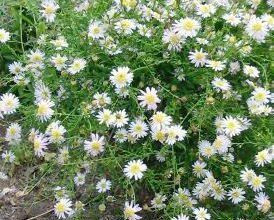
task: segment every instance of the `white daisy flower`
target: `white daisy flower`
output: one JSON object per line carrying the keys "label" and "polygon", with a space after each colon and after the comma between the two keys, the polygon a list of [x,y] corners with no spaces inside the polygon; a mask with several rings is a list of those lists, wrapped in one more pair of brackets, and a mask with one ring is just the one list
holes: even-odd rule
{"label": "white daisy flower", "polygon": [[102,179],[96,184],[96,188],[99,193],[104,193],[110,190],[111,186],[111,181],[107,180],[104,178]]}
{"label": "white daisy flower", "polygon": [[21,139],[21,126],[17,123],[13,123],[7,128],[6,132],[5,139],[8,143],[12,145],[16,145],[16,144],[20,143]]}
{"label": "white daisy flower", "polygon": [[118,0],[120,1],[116,1],[122,4],[121,5],[125,7],[127,11],[128,11],[135,8],[137,6],[138,2],[137,0],[120,0],[122,1]]}
{"label": "white daisy flower", "polygon": [[29,55],[28,53],[27,56],[29,58],[29,62],[31,63],[40,65],[43,61],[45,56],[45,53],[42,51],[38,49],[34,50],[36,51],[31,50]]}
{"label": "white daisy flower", "polygon": [[203,67],[207,62],[207,57],[208,53],[202,51],[204,50],[201,48],[200,51],[196,50],[194,52],[190,52],[188,58],[190,59],[191,63],[192,63],[196,66],[194,67]]}
{"label": "white daisy flower", "polygon": [[258,193],[255,197],[255,201],[257,202],[257,204],[256,206],[258,210],[264,213],[266,213],[270,210],[271,206],[271,203],[268,196],[263,192]]}
{"label": "white daisy flower", "polygon": [[76,186],[80,186],[85,184],[85,174],[81,173],[77,173],[77,174],[74,178],[74,182]]}
{"label": "white daisy flower", "polygon": [[56,50],[62,50],[63,48],[67,48],[68,46],[68,44],[64,36],[58,36],[58,38],[54,40],[51,40],[50,43],[52,43],[55,47]]}
{"label": "white daisy flower", "polygon": [[248,76],[253,78],[257,78],[259,77],[259,73],[260,73],[258,69],[255,67],[248,65],[244,65],[243,70],[244,74]]}
{"label": "white daisy flower", "polygon": [[118,67],[117,69],[113,69],[111,72],[110,80],[113,85],[118,88],[122,88],[130,85],[130,84],[133,80],[133,74],[128,67]]}
{"label": "white daisy flower", "polygon": [[229,65],[229,70],[232,75],[234,75],[240,71],[241,69],[240,63],[237,61],[233,62],[232,61]]}
{"label": "white daisy flower", "polygon": [[176,31],[186,38],[189,37],[194,37],[196,36],[198,32],[201,27],[200,23],[198,21],[187,17],[188,18],[183,18],[178,21],[175,21],[175,24],[173,25]]}
{"label": "white daisy flower", "polygon": [[16,158],[13,152],[11,151],[7,151],[7,150],[2,153],[2,158],[5,162],[10,163],[14,162],[15,158]]}
{"label": "white daisy flower", "polygon": [[70,200],[66,198],[61,198],[54,206],[54,210],[55,214],[58,218],[59,219],[65,219],[70,216],[74,213],[73,209],[70,207],[72,207],[72,203],[71,200]]}
{"label": "white daisy flower", "polygon": [[138,160],[131,160],[133,161],[129,161],[127,165],[125,166],[124,171],[123,169],[125,175],[130,179],[134,177],[135,180],[141,179],[143,176],[143,171],[144,173],[147,169],[147,166],[142,162],[144,161]]}
{"label": "white daisy flower", "polygon": [[142,91],[141,89],[141,95],[138,96],[138,100],[141,101],[140,104],[143,107],[147,107],[148,110],[155,110],[157,108],[157,104],[161,102],[161,101],[158,97],[156,89],[152,87],[152,88],[147,87],[145,91]]}
{"label": "white daisy flower", "polygon": [[38,102],[45,100],[49,100],[50,102],[51,96],[51,92],[49,88],[50,87],[48,87],[41,81],[39,81],[35,83],[34,89],[35,103],[40,103]]}
{"label": "white daisy flower", "polygon": [[103,135],[101,138],[98,134],[91,134],[91,139],[90,141],[86,140],[84,142],[84,148],[87,153],[92,156],[97,156],[101,153],[104,152],[105,139]]}
{"label": "white daisy flower", "polygon": [[132,201],[130,202],[126,201],[125,203],[124,212],[123,210],[124,214],[124,218],[128,220],[138,220],[142,218],[139,215],[135,214],[143,209],[137,204],[136,204]]}
{"label": "white daisy flower", "polygon": [[236,135],[238,135],[240,134],[242,130],[242,126],[241,122],[237,119],[232,117],[233,116],[228,116],[222,120],[222,128],[226,135],[230,137],[232,137]]}
{"label": "white daisy flower", "polygon": [[132,19],[121,19],[120,21],[116,22],[114,27],[116,31],[120,34],[128,35],[132,34],[135,29],[137,28],[136,21]]}
{"label": "white daisy flower", "polygon": [[47,148],[48,143],[49,145],[48,138],[44,136],[45,135],[40,133],[36,135],[35,136],[33,142],[34,151],[35,155],[39,157],[43,157],[45,154],[44,150],[48,149]]}
{"label": "white daisy flower", "polygon": [[168,145],[172,145],[176,143],[175,142],[184,140],[185,136],[186,138],[187,131],[183,129],[180,125],[175,125],[165,128],[166,136],[167,136],[166,138],[166,142]]}
{"label": "white daisy flower", "polygon": [[167,197],[166,196],[159,193],[156,193],[155,197],[151,200],[151,202],[152,208],[160,210],[166,207],[166,204],[164,203],[167,199]]}
{"label": "white daisy flower", "polygon": [[10,63],[8,67],[10,72],[11,73],[15,75],[17,75],[23,73],[25,70],[22,63],[18,62],[13,62],[11,65]]}
{"label": "white daisy flower", "polygon": [[267,23],[269,29],[272,30],[274,29],[274,17],[269,14],[265,14],[261,17],[263,21]]}
{"label": "white daisy flower", "polygon": [[203,140],[199,142],[199,153],[203,156],[208,158],[214,155],[215,153],[216,155],[216,152],[212,145],[209,141],[205,140]]}
{"label": "white daisy flower", "polygon": [[115,134],[114,137],[115,141],[117,141],[119,143],[125,143],[123,142],[127,141],[127,139],[128,133],[126,129],[122,128],[120,129],[118,129]]}
{"label": "white daisy flower", "polygon": [[207,60],[206,68],[207,67],[211,68],[215,71],[221,71],[225,69],[225,63],[221,61],[209,60]]}
{"label": "white daisy flower", "polygon": [[214,182],[210,184],[211,190],[211,198],[212,196],[215,200],[220,201],[224,200],[226,195],[226,191],[223,188],[223,187],[219,181],[215,183],[216,182]]}
{"label": "white daisy flower", "polygon": [[104,110],[99,111],[97,116],[96,117],[99,122],[99,124],[106,124],[107,126],[108,127],[114,124],[115,120],[115,116],[114,115],[111,111],[107,109],[102,109]]}
{"label": "white daisy flower", "polygon": [[202,220],[211,219],[211,215],[207,212],[207,209],[201,207],[199,208],[194,208],[193,213],[195,215],[195,219],[198,220]]}
{"label": "white daisy flower", "polygon": [[167,136],[167,132],[166,129],[162,129],[155,127],[156,128],[152,127],[151,130],[151,135],[153,140],[161,142],[163,144],[166,140]]}
{"label": "white daisy flower", "polygon": [[269,152],[269,150],[265,149],[261,151],[256,154],[255,158],[255,162],[256,166],[260,167],[261,166],[263,167],[265,164],[270,163],[271,163],[273,158],[272,159],[272,155]]}
{"label": "white daisy flower", "polygon": [[183,214],[181,214],[176,217],[171,218],[171,220],[189,220],[189,217]]}
{"label": "white daisy flower", "polygon": [[263,21],[259,18],[252,18],[248,23],[245,29],[249,36],[259,42],[263,42],[268,34],[268,30],[267,23]]}
{"label": "white daisy flower", "polygon": [[193,171],[193,172],[198,178],[205,177],[205,175],[207,171],[205,168],[207,164],[204,162],[199,160],[197,161],[192,165]]}
{"label": "white daisy flower", "polygon": [[236,14],[232,13],[227,13],[229,14],[224,14],[222,18],[229,24],[235,27],[236,26],[240,24],[241,22],[241,21],[240,17]]}
{"label": "white daisy flower", "polygon": [[153,33],[153,30],[149,28],[145,25],[141,24],[139,24],[137,25],[138,31],[138,32],[140,35],[148,38],[152,37]]}
{"label": "white daisy flower", "polygon": [[228,152],[229,147],[231,147],[231,141],[227,136],[223,135],[218,135],[212,145],[219,154],[224,154]]}
{"label": "white daisy flower", "polygon": [[250,182],[253,177],[256,176],[255,172],[251,169],[249,169],[245,167],[245,169],[241,171],[240,177],[243,182],[246,183]]}
{"label": "white daisy flower", "polygon": [[130,123],[129,131],[133,137],[140,138],[142,138],[146,136],[147,135],[148,127],[145,122],[139,119],[138,119],[135,121]]}
{"label": "white daisy flower", "polygon": [[223,91],[221,92],[226,92],[230,90],[231,90],[231,86],[229,82],[225,79],[217,77],[214,77],[213,81],[211,83],[214,89],[218,92]]}
{"label": "white daisy flower", "polygon": [[124,126],[124,125],[128,124],[128,116],[125,110],[125,109],[118,111],[114,113],[115,119],[115,123],[114,121],[115,126],[119,128]]}
{"label": "white daisy flower", "polygon": [[111,99],[108,95],[107,93],[102,93],[96,92],[98,93],[94,94],[93,99],[94,99],[92,103],[95,105],[97,106],[95,107],[102,108],[103,108],[110,104],[111,104]]}
{"label": "white daisy flower", "polygon": [[85,68],[87,63],[86,60],[85,60],[81,58],[75,58],[70,66],[67,71],[72,75],[73,75],[80,72],[81,71]]}
{"label": "white daisy flower", "polygon": [[58,4],[53,0],[43,0],[41,4],[42,10],[40,10],[40,11],[42,15],[42,17],[44,17],[45,18],[47,22],[54,22],[56,15],[56,11],[60,8]]}
{"label": "white daisy flower", "polygon": [[2,114],[7,114],[7,115],[11,114],[15,112],[19,106],[20,105],[19,100],[16,96],[11,93],[5,93],[0,97],[0,101],[1,111],[4,113]]}
{"label": "white daisy flower", "polygon": [[10,33],[5,30],[2,28],[0,28],[0,43],[5,43],[10,40]]}
{"label": "white daisy flower", "polygon": [[55,105],[54,104],[52,101],[48,100],[40,100],[42,101],[38,102],[37,107],[38,107],[37,109],[36,116],[38,117],[39,121],[43,122],[47,121],[51,118],[54,113],[54,110],[51,108]]}
{"label": "white daisy flower", "polygon": [[261,104],[265,104],[269,102],[271,98],[271,94],[270,91],[269,91],[264,88],[260,87],[256,87],[254,91],[252,93],[253,97],[255,101]]}
{"label": "white daisy flower", "polygon": [[65,141],[64,134],[66,133],[66,129],[60,123],[60,121],[55,121],[57,122],[53,122],[47,127],[46,134],[47,135],[49,136],[49,141],[52,143],[57,143],[59,144]]}
{"label": "white daisy flower", "polygon": [[232,201],[233,204],[237,204],[241,202],[246,198],[244,197],[245,191],[241,188],[236,187],[236,188],[231,189],[227,194],[229,200],[233,200]]}
{"label": "white daisy flower", "polygon": [[150,119],[150,124],[152,128],[152,129],[157,128],[159,129],[162,128],[169,126],[172,120],[172,118],[163,112],[159,111],[158,110],[155,114],[154,113]]}
{"label": "white daisy flower", "polygon": [[172,29],[167,29],[165,30],[163,35],[162,40],[164,44],[168,44],[168,50],[181,51],[182,47],[183,42],[184,44],[184,39],[181,34]]}
{"label": "white daisy flower", "polygon": [[56,54],[58,55],[52,57],[51,60],[52,63],[57,70],[60,71],[66,68],[66,61],[69,59],[65,56],[61,56],[60,54]]}
{"label": "white daisy flower", "polygon": [[165,153],[161,151],[157,151],[156,154],[156,160],[162,163],[163,162],[165,162],[166,158],[166,154]]}
{"label": "white daisy flower", "polygon": [[97,39],[104,38],[105,36],[106,30],[106,26],[100,21],[91,21],[88,28],[88,37],[92,38],[93,39]]}
{"label": "white daisy flower", "polygon": [[248,184],[252,189],[255,192],[261,191],[265,188],[263,184],[264,181],[265,183],[266,179],[263,175],[254,175],[256,176],[252,176],[250,182],[249,180]]}
{"label": "white daisy flower", "polygon": [[57,158],[57,162],[62,165],[69,159],[69,147],[66,146],[64,147],[60,149],[59,148],[59,153]]}
{"label": "white daisy flower", "polygon": [[196,7],[197,15],[202,16],[204,18],[206,18],[212,16],[216,11],[216,9],[214,5],[212,4],[198,4]]}

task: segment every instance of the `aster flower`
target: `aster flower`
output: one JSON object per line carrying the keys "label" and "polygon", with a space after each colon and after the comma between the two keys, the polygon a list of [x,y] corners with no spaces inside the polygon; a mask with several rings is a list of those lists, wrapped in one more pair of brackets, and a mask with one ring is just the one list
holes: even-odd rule
{"label": "aster flower", "polygon": [[111,186],[111,182],[110,181],[105,179],[104,177],[103,179],[102,179],[96,184],[96,188],[99,193],[104,193],[110,190]]}
{"label": "aster flower", "polygon": [[127,165],[125,166],[124,171],[123,169],[125,175],[129,178],[134,178],[136,180],[141,179],[143,176],[143,171],[144,173],[147,169],[147,166],[140,160],[131,160],[133,161],[129,161]]}
{"label": "aster flower", "polygon": [[55,214],[58,218],[59,219],[65,219],[73,214],[74,212],[72,208],[72,204],[71,200],[64,198],[60,199],[54,206],[54,210]]}
{"label": "aster flower", "polygon": [[127,200],[125,203],[124,211],[124,215],[125,219],[130,220],[138,220],[142,218],[138,215],[136,213],[142,210],[139,205],[134,203],[134,201],[128,202]]}
{"label": "aster flower", "polygon": [[5,30],[2,28],[0,28],[0,43],[5,43],[10,40],[10,33]]}

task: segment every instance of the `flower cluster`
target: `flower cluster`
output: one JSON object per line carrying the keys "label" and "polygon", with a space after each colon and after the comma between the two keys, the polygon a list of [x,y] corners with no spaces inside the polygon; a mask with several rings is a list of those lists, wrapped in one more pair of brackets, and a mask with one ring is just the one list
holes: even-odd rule
{"label": "flower cluster", "polygon": [[[44,178],[51,180],[45,187],[47,198],[54,198],[53,213],[59,219],[73,218],[84,219],[85,213],[92,214],[92,219],[107,219],[109,215],[116,219],[136,220],[141,219],[201,220],[218,219],[273,219],[271,211],[271,168],[274,157],[273,132],[273,113],[274,94],[272,53],[274,18],[271,13],[274,6],[274,0],[220,0],[196,1],[166,0],[162,1],[112,0],[101,1],[79,0],[73,1],[43,0],[34,2],[28,1],[20,9],[19,32],[17,22],[14,27],[1,24],[0,33],[0,52],[9,54],[1,56],[0,64],[5,74],[1,79],[0,110],[1,128],[3,145],[0,149],[3,166],[0,173],[0,180],[8,181],[16,166],[35,166],[33,178],[42,176],[38,183]],[[7,189],[1,192],[1,198],[7,194]]]}

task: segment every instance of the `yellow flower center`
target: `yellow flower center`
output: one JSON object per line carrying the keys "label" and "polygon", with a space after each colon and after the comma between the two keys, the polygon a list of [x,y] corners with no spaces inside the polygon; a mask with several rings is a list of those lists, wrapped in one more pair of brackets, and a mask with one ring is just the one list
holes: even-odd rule
{"label": "yellow flower center", "polygon": [[117,81],[120,83],[122,83],[126,81],[126,77],[125,73],[121,72],[119,72],[116,77]]}
{"label": "yellow flower center", "polygon": [[178,44],[179,40],[179,38],[177,34],[172,34],[170,37],[170,42],[173,44]]}
{"label": "yellow flower center", "polygon": [[54,7],[52,6],[47,6],[45,9],[45,14],[50,15],[54,13],[55,11]]}
{"label": "yellow flower center", "polygon": [[13,100],[10,99],[6,101],[6,105],[11,108],[11,106],[12,108],[14,104]]}
{"label": "yellow flower center", "polygon": [[137,5],[137,1],[135,0],[122,0],[122,5],[126,7],[132,8],[136,6]]}
{"label": "yellow flower center", "polygon": [[54,139],[59,139],[61,136],[61,132],[58,130],[52,130],[51,134]]}
{"label": "yellow flower center", "polygon": [[128,29],[130,26],[130,22],[127,20],[123,20],[122,22],[121,20],[121,25],[122,29]]}
{"label": "yellow flower center", "polygon": [[213,146],[217,149],[221,148],[221,147],[223,143],[220,139],[216,139],[213,144]]}
{"label": "yellow flower center", "polygon": [[43,115],[47,113],[46,112],[48,111],[48,106],[45,104],[40,104],[38,108],[37,114],[39,115]]}
{"label": "yellow flower center", "polygon": [[16,129],[14,128],[10,128],[9,131],[10,135],[13,136],[16,134]]}
{"label": "yellow flower center", "polygon": [[135,212],[133,208],[127,207],[124,212],[124,214],[126,218],[133,217],[135,214]]}
{"label": "yellow flower center", "polygon": [[194,28],[194,22],[192,20],[188,19],[184,21],[182,25],[184,30],[188,31],[192,31]]}
{"label": "yellow flower center", "polygon": [[146,94],[145,98],[147,103],[150,104],[156,103],[155,102],[155,98],[153,94]]}
{"label": "yellow flower center", "polygon": [[254,23],[252,26],[252,30],[255,32],[258,32],[262,30],[263,26],[262,23],[256,22],[258,23]]}
{"label": "yellow flower center", "polygon": [[59,203],[56,205],[56,209],[58,213],[61,213],[65,212],[66,208],[64,204],[63,203]]}
{"label": "yellow flower center", "polygon": [[140,168],[139,164],[135,164],[131,165],[130,169],[131,173],[136,174],[140,172]]}
{"label": "yellow flower center", "polygon": [[201,9],[201,12],[205,13],[209,13],[210,9],[210,6],[208,5],[202,5],[200,9]]}
{"label": "yellow flower center", "polygon": [[161,131],[158,131],[156,134],[156,135],[155,139],[159,141],[163,141],[165,138],[165,133]]}
{"label": "yellow flower center", "polygon": [[75,62],[73,65],[73,68],[76,69],[80,69],[81,68],[81,64],[79,62]]}
{"label": "yellow flower center", "polygon": [[138,133],[142,132],[142,130],[143,130],[141,125],[136,125],[135,128],[135,132]]}
{"label": "yellow flower center", "polygon": [[237,126],[235,122],[233,121],[231,121],[227,123],[227,128],[231,130],[233,130],[237,128]]}
{"label": "yellow flower center", "polygon": [[256,187],[260,186],[262,182],[260,178],[258,177],[253,177],[252,180],[252,184],[255,188]]}
{"label": "yellow flower center", "polygon": [[60,65],[64,64],[64,61],[62,57],[60,57],[56,58],[56,62],[55,60],[56,64]]}
{"label": "yellow flower center", "polygon": [[202,60],[204,58],[204,54],[202,53],[196,53],[195,55],[195,59],[198,60]]}
{"label": "yellow flower center", "polygon": [[41,144],[40,140],[36,139],[34,141],[34,148],[36,151],[40,149]]}
{"label": "yellow flower center", "polygon": [[233,191],[235,192],[232,192],[231,196],[232,194],[232,197],[236,198],[240,196],[240,193],[237,191]]}
{"label": "yellow flower center", "polygon": [[40,62],[42,59],[42,57],[38,54],[36,54],[33,56],[33,60],[36,62]]}
{"label": "yellow flower center", "polygon": [[95,34],[99,34],[100,32],[100,28],[98,27],[94,27],[93,30],[94,35]]}
{"label": "yellow flower center", "polygon": [[263,101],[266,97],[265,93],[261,92],[259,92],[255,95],[255,99],[259,101]]}
{"label": "yellow flower center", "polygon": [[101,146],[102,145],[98,142],[92,142],[91,144],[91,148],[96,151],[99,151]]}

